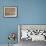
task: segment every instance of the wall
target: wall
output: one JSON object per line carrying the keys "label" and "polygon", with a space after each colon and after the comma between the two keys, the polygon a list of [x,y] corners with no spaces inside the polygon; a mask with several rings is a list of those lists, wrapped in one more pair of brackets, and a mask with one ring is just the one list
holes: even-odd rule
{"label": "wall", "polygon": [[[16,36],[18,34],[17,31],[18,33],[17,29],[17,25],[18,17],[16,18],[4,18],[3,12],[3,8],[6,6],[16,6],[17,7],[18,6],[17,1],[19,0],[0,0],[0,44],[7,44],[9,42],[8,38],[8,34],[11,32],[16,32]],[[17,43],[18,41],[17,42],[18,37],[15,42]]]}
{"label": "wall", "polygon": [[[0,0],[0,44],[5,44],[6,43],[7,45],[8,41],[7,37],[9,33],[10,32],[13,31],[11,32],[16,32],[17,33],[18,32],[17,27],[18,24],[46,24],[46,0]],[[3,7],[5,7],[6,6],[16,6],[18,9],[18,16],[15,18],[4,18],[3,15]],[[17,43],[17,40],[16,41]]]}

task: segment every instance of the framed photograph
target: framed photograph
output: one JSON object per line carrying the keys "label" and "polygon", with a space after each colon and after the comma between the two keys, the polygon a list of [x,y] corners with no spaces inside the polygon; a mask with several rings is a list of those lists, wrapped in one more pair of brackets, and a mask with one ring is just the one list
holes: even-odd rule
{"label": "framed photograph", "polygon": [[15,7],[4,7],[4,17],[16,17],[17,15],[17,8]]}

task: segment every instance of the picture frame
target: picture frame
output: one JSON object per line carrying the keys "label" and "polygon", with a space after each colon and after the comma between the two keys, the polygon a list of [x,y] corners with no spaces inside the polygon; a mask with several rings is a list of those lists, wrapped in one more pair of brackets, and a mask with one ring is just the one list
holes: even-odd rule
{"label": "picture frame", "polygon": [[17,7],[11,7],[13,6],[10,7],[9,5],[8,7],[4,7],[4,17],[16,17],[17,15]]}

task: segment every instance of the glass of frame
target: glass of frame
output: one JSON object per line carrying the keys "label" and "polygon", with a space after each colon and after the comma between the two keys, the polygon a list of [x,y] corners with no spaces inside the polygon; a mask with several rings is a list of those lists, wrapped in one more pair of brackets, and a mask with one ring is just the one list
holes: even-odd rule
{"label": "glass of frame", "polygon": [[15,7],[4,7],[4,17],[16,17],[17,15],[17,8]]}

